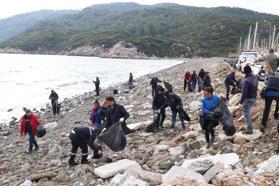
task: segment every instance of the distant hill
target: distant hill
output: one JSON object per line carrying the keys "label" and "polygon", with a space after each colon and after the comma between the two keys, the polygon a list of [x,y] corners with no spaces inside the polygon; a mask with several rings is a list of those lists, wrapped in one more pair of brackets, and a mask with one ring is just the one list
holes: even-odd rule
{"label": "distant hill", "polygon": [[49,10],[39,10],[41,11],[37,11],[29,13],[17,15],[15,16],[0,20],[0,42],[2,42],[11,38],[24,31],[39,22],[48,19],[54,18],[65,15],[70,14],[76,13],[78,11],[66,10],[57,11]]}
{"label": "distant hill", "polygon": [[114,3],[109,4],[97,5],[86,8],[78,13],[64,16],[40,22],[31,28],[4,43],[0,44],[0,48],[11,47],[29,52],[42,52],[47,51],[56,52],[73,50],[79,47],[86,46],[101,46],[105,48],[109,48],[120,41],[125,41],[130,43],[137,47],[139,51],[144,53],[149,56],[167,57],[187,57],[195,55],[202,56],[221,56],[226,54],[228,50],[237,48],[240,36],[246,36],[250,25],[259,22],[259,39],[267,37],[270,25],[275,24],[279,25],[279,16],[260,13],[244,9],[223,7],[213,8],[201,8],[178,5],[169,3],[148,6],[134,3]]}

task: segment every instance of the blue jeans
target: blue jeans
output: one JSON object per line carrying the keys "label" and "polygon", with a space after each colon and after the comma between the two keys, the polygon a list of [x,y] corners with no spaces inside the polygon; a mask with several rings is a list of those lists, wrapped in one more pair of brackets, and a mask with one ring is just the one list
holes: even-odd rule
{"label": "blue jeans", "polygon": [[249,129],[253,129],[252,119],[250,114],[251,108],[255,103],[256,102],[256,98],[247,98],[249,99],[245,99],[243,104],[244,118],[247,124],[247,128]]}
{"label": "blue jeans", "polygon": [[[178,112],[179,111],[172,111],[172,126],[170,127],[175,128],[176,119]],[[183,118],[182,120],[180,113],[179,115],[183,129],[185,126],[185,124]]]}
{"label": "blue jeans", "polygon": [[192,91],[195,92],[196,84],[196,82],[192,82]]}
{"label": "blue jeans", "polygon": [[38,148],[38,145],[35,139],[35,135],[34,137],[32,133],[28,133],[29,135],[29,151],[32,151],[33,150],[33,146],[34,144],[35,148]]}

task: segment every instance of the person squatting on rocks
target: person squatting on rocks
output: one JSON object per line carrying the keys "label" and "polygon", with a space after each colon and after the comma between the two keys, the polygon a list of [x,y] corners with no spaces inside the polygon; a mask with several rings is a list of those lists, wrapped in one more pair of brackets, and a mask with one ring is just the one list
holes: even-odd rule
{"label": "person squatting on rocks", "polygon": [[129,76],[128,85],[129,89],[132,89],[133,87],[133,76],[131,72]]}
{"label": "person squatting on rocks", "polygon": [[[107,97],[106,100],[108,104],[109,108],[107,112],[105,124],[105,130],[106,130],[114,124],[119,123],[117,124],[121,124],[123,131],[125,135],[130,133],[133,132],[127,126],[126,121],[129,117],[130,116],[128,112],[125,110],[124,106],[117,104],[114,98],[114,97],[109,96],[111,97]],[[107,162],[112,162],[113,153],[110,149],[108,157],[106,161]]]}
{"label": "person squatting on rocks", "polygon": [[49,98],[51,101],[53,113],[54,115],[59,114],[59,110],[58,106],[59,108],[58,101],[59,97],[57,93],[53,90],[51,90],[51,94],[50,94]]}
{"label": "person squatting on rocks", "polygon": [[[191,76],[189,71],[186,71],[184,75],[184,93],[186,91],[187,85],[189,85],[190,81],[190,76]],[[189,90],[189,86],[188,87]]]}
{"label": "person squatting on rocks", "polygon": [[198,75],[198,92],[202,92],[200,91],[203,90],[204,86],[203,88],[203,84],[205,76],[205,71],[202,69],[201,69]]}
{"label": "person squatting on rocks", "polygon": [[191,91],[194,92],[195,92],[195,90],[198,79],[196,72],[197,71],[193,71],[193,73],[192,73],[190,78],[191,86]]}
{"label": "person squatting on rocks", "polygon": [[[221,98],[213,94],[214,90],[212,87],[205,87],[204,90],[204,96],[202,99],[202,115],[201,113],[200,121],[202,128],[205,132],[206,144],[206,148],[210,148],[211,144],[212,146],[215,138],[214,129],[214,128],[216,125],[216,123],[212,123],[214,122],[209,118],[209,114],[213,112],[217,105],[220,103],[221,99]],[[211,138],[210,140],[210,136],[211,134]]]}
{"label": "person squatting on rocks", "polygon": [[154,114],[159,114],[159,122],[155,124],[157,125],[155,126],[157,129],[162,128],[163,123],[166,117],[166,113],[165,108],[161,107],[163,106],[165,102],[164,93],[164,88],[162,86],[158,85],[156,89],[155,94],[153,98],[152,105],[152,107]]}
{"label": "person squatting on rocks", "polygon": [[243,105],[244,118],[247,125],[247,127],[245,131],[243,131],[243,134],[252,134],[253,132],[253,128],[252,119],[250,111],[251,111],[251,107],[256,103],[257,92],[258,86],[258,80],[256,76],[252,74],[252,71],[250,66],[246,65],[244,68],[245,79],[244,79],[242,87],[242,94],[240,102],[241,105]]}
{"label": "person squatting on rocks", "polygon": [[152,95],[153,97],[156,92],[156,90],[158,82],[162,82],[156,77],[153,77],[151,80],[150,84],[152,89]]}
{"label": "person squatting on rocks", "polygon": [[88,154],[88,146],[94,151],[93,156],[92,158],[96,158],[97,159],[101,157],[102,155],[103,154],[99,154],[99,147],[94,143],[97,136],[97,134],[93,127],[89,126],[83,126],[79,127],[75,127],[70,133],[69,137],[71,141],[72,146],[70,158],[68,162],[69,166],[74,166],[78,164],[75,162],[75,158],[78,148],[81,148],[82,157],[81,160],[81,164],[86,164],[90,162],[87,160]]}
{"label": "person squatting on rocks", "polygon": [[101,95],[99,94],[100,88],[100,81],[98,77],[96,77],[96,81],[93,81],[93,82],[95,85],[96,96],[97,96]]}
{"label": "person squatting on rocks", "polygon": [[226,92],[226,100],[229,100],[230,90],[231,85],[233,88],[232,87],[232,92],[234,92],[235,88],[235,87],[237,84],[238,83],[236,79],[235,78],[235,70],[233,70],[225,79],[225,80],[224,84],[225,82]]}
{"label": "person squatting on rocks", "polygon": [[278,56],[274,54],[274,50],[272,49],[269,50],[269,55],[267,56],[266,63],[266,70],[268,74],[275,73],[277,70],[279,66],[279,58]]}
{"label": "person squatting on rocks", "polygon": [[182,101],[180,97],[174,93],[165,92],[164,94],[165,100],[164,104],[161,106],[160,110],[165,109],[168,105],[171,109],[172,113],[172,123],[171,128],[175,128],[176,118],[178,113],[183,129],[185,129],[185,119],[183,115],[183,106]]}
{"label": "person squatting on rocks", "polygon": [[35,139],[35,136],[38,124],[39,125],[41,125],[41,122],[37,116],[30,111],[32,110],[26,109],[25,110],[25,114],[21,119],[20,128],[20,132],[21,136],[26,135],[26,132],[29,136],[29,146],[28,153],[31,153],[33,149],[33,144],[35,147],[34,151],[38,151],[39,147]]}

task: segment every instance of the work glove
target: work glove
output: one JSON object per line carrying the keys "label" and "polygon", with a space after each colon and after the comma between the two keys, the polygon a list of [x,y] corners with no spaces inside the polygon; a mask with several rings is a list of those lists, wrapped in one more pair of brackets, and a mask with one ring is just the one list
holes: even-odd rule
{"label": "work glove", "polygon": [[122,123],[126,120],[122,117],[123,118],[120,118],[119,122]]}

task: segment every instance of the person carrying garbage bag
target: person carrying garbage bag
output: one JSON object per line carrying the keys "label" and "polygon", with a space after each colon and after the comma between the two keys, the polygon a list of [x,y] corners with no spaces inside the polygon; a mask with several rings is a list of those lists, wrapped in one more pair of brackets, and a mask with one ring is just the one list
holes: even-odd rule
{"label": "person carrying garbage bag", "polygon": [[32,153],[33,149],[33,144],[35,147],[34,151],[38,151],[39,147],[35,139],[35,137],[37,129],[38,126],[41,125],[41,121],[39,119],[36,115],[32,113],[30,109],[25,109],[24,107],[25,115],[21,118],[21,122],[19,128],[19,129],[21,136],[26,135],[26,132],[29,136],[29,147],[28,152],[29,154]]}
{"label": "person carrying garbage bag", "polygon": [[81,160],[81,164],[87,164],[90,162],[87,160],[88,154],[88,146],[94,151],[93,156],[92,158],[97,159],[102,157],[102,154],[98,152],[102,149],[95,144],[95,140],[97,136],[97,134],[93,127],[89,126],[82,126],[80,127],[75,127],[70,133],[69,137],[71,141],[72,146],[70,158],[68,162],[69,166],[74,166],[78,164],[78,163],[75,162],[75,158],[78,148],[81,148],[82,156]]}
{"label": "person carrying garbage bag", "polygon": [[[214,121],[210,119],[209,114],[214,112],[214,108],[221,102],[221,98],[220,97],[213,94],[214,90],[212,87],[205,87],[204,90],[204,98],[202,98],[202,112],[200,115],[200,119],[201,127],[205,132],[206,144],[206,148],[210,148],[211,144],[212,146],[215,138],[214,129],[219,123],[219,121]],[[211,138],[210,140],[210,136],[211,134]]]}
{"label": "person carrying garbage bag", "polygon": [[184,111],[182,101],[180,97],[174,93],[165,92],[164,95],[165,99],[165,103],[161,106],[160,110],[164,109],[169,106],[171,108],[172,114],[172,123],[171,128],[175,128],[176,118],[178,113],[181,123],[183,129],[187,128],[186,127],[185,124],[185,120],[190,121],[190,118],[186,112]]}
{"label": "person carrying garbage bag", "polygon": [[107,159],[106,162],[112,162],[113,151],[114,152],[120,151],[124,149],[126,144],[126,139],[125,135],[134,132],[128,128],[126,122],[130,115],[129,114],[124,107],[124,106],[117,104],[114,98],[115,97],[110,96],[106,98],[106,102],[108,103],[109,107],[106,117],[105,126],[99,137],[99,139],[105,143],[110,149],[110,151]]}

